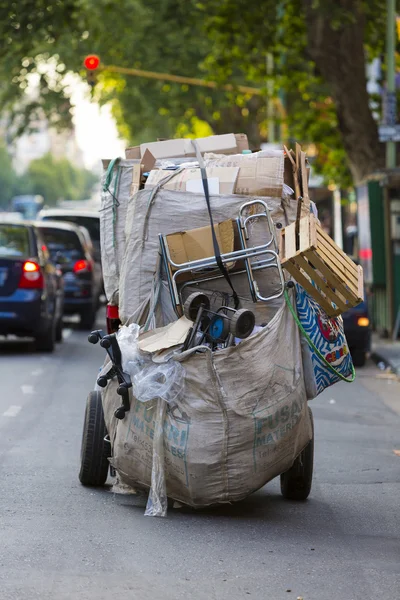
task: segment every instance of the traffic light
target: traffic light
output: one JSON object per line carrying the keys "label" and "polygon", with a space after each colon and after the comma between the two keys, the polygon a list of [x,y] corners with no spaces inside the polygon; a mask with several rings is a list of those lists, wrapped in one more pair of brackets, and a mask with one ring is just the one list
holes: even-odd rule
{"label": "traffic light", "polygon": [[93,88],[96,83],[97,77],[96,72],[100,65],[100,58],[96,55],[89,55],[85,57],[83,64],[87,71],[87,81],[89,85]]}

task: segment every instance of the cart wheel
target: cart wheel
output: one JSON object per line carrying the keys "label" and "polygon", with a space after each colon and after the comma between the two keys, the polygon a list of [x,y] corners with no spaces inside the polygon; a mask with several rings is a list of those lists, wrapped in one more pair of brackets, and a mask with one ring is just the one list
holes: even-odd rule
{"label": "cart wheel", "polygon": [[210,306],[210,301],[208,296],[200,292],[194,292],[188,296],[184,304],[183,311],[185,316],[190,320],[195,321],[197,316],[198,311],[201,305],[204,305],[205,310],[209,310]]}
{"label": "cart wheel", "polygon": [[294,462],[291,468],[280,476],[281,488],[281,492],[284,497],[289,500],[296,500],[303,501],[307,499],[311,490],[313,471],[314,443],[314,427],[312,411],[308,408],[312,426],[312,437],[307,445]]}
{"label": "cart wheel", "polygon": [[214,342],[227,340],[226,339],[229,333],[230,323],[225,315],[217,314],[211,318],[210,323],[208,327],[207,333],[209,338]]}
{"label": "cart wheel", "polygon": [[108,459],[111,455],[111,444],[104,439],[107,434],[104,417],[101,394],[97,391],[91,391],[87,398],[82,440],[81,453],[81,466],[79,474],[80,481],[83,485],[90,486],[102,486],[106,481],[110,464]]}
{"label": "cart wheel", "polygon": [[236,311],[232,318],[230,322],[230,333],[235,337],[242,339],[244,339],[251,335],[255,325],[255,316],[253,312],[249,310],[245,309],[241,309]]}

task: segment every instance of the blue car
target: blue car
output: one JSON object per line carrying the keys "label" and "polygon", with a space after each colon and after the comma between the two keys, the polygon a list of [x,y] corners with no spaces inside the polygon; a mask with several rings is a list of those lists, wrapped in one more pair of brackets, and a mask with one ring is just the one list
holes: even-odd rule
{"label": "blue car", "polygon": [[56,341],[62,341],[62,320],[64,296],[64,290],[61,272],[53,262],[40,232],[34,224],[29,222],[4,222],[0,221],[0,335],[14,335],[34,338],[37,350],[49,352],[53,351]]}

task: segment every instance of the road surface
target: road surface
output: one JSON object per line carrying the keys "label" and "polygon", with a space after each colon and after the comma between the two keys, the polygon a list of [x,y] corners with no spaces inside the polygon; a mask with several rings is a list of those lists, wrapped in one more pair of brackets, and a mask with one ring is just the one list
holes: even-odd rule
{"label": "road surface", "polygon": [[34,354],[28,344],[0,342],[0,459],[1,477],[0,512],[0,600],[115,600],[241,600],[249,597],[268,600],[388,600],[400,598],[400,457],[393,451],[400,448],[400,384],[388,379],[371,364],[360,371],[355,385],[337,384],[311,403],[315,418],[316,451],[314,484],[310,499],[304,503],[287,502],[281,497],[277,479],[240,504],[198,512],[185,508],[170,510],[167,519],[144,518],[145,497],[116,496],[108,489],[84,489],[78,481],[79,455],[85,396],[92,387],[103,358],[103,349],[89,345],[83,332],[66,329],[64,342],[53,355]]}

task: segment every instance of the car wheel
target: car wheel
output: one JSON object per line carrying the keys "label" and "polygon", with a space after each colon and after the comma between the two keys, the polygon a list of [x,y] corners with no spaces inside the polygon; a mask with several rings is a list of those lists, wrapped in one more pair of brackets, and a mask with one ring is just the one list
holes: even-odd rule
{"label": "car wheel", "polygon": [[86,330],[92,330],[94,326],[96,317],[96,311],[93,306],[90,306],[82,310],[80,314],[80,328]]}
{"label": "car wheel", "polygon": [[313,416],[310,408],[308,408],[312,427],[312,438],[300,454],[295,460],[291,468],[280,476],[281,492],[285,499],[303,501],[307,499],[311,490],[313,473],[314,441],[314,429]]}
{"label": "car wheel", "polygon": [[63,330],[63,323],[62,318],[61,316],[57,323],[55,333],[55,338],[56,342],[62,342],[63,338],[62,334]]}
{"label": "car wheel", "polygon": [[108,459],[111,455],[111,448],[110,443],[105,441],[105,437],[107,433],[103,411],[101,393],[96,391],[89,392],[87,400],[83,430],[81,453],[81,465],[79,475],[79,479],[82,484],[86,486],[102,486],[106,481],[110,465]]}
{"label": "car wheel", "polygon": [[55,347],[55,343],[56,333],[55,331],[54,320],[46,331],[36,335],[35,340],[36,351],[47,352],[53,352]]}
{"label": "car wheel", "polygon": [[352,350],[351,353],[352,358],[354,366],[357,367],[361,367],[365,366],[366,360],[366,352],[358,349],[359,350]]}

